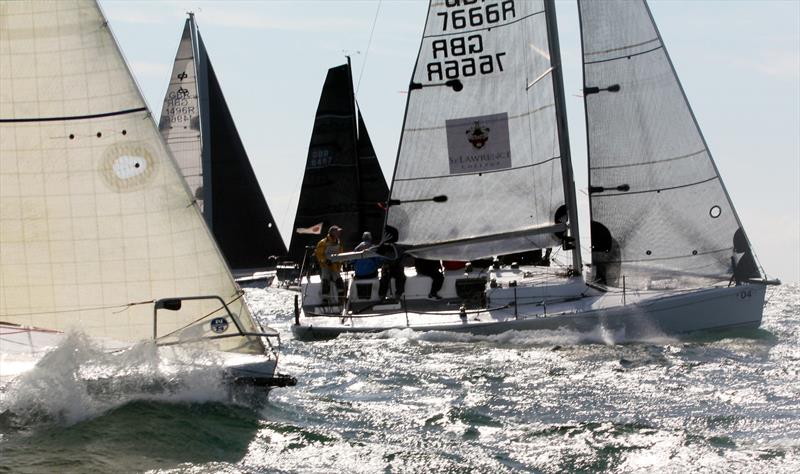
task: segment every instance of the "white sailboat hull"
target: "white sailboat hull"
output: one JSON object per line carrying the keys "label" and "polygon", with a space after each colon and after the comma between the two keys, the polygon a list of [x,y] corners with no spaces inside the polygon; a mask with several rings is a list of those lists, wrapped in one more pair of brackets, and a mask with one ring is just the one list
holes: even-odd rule
{"label": "white sailboat hull", "polygon": [[513,306],[481,311],[468,311],[465,322],[457,311],[426,313],[397,313],[387,316],[320,318],[302,316],[292,328],[295,338],[302,340],[330,339],[345,333],[372,333],[395,329],[411,329],[417,331],[443,331],[487,335],[501,334],[507,331],[564,330],[582,333],[594,333],[598,330],[612,332],[618,341],[634,341],[701,331],[743,327],[756,329],[761,323],[765,293],[765,286],[755,284],[730,287],[717,287],[694,290],[641,292],[624,294],[620,292],[587,295],[576,299],[544,305],[528,306],[518,305],[516,314]]}
{"label": "white sailboat hull", "polygon": [[[175,351],[182,350],[172,346],[158,348],[158,364],[154,368],[147,359],[138,360],[134,357],[126,362],[131,365],[124,372],[133,379],[151,377],[166,382],[155,384],[162,388],[176,384],[180,385],[182,379],[192,378],[193,374],[219,371],[222,381],[229,386],[242,385],[264,387],[268,390],[274,386],[293,385],[291,378],[276,373],[276,358],[261,354],[248,354],[214,351],[192,353],[188,352],[176,358]],[[70,335],[59,331],[0,323],[0,393],[15,379],[34,370],[47,355],[65,344]],[[101,381],[108,376],[107,371],[118,372],[120,367],[115,367],[113,359],[109,358],[96,362],[87,361],[86,366],[74,367],[86,381]],[[94,339],[90,342],[108,353],[120,353],[131,348],[129,344],[116,341]],[[87,349],[75,347],[74,351]],[[186,364],[186,360],[191,360],[191,364]],[[119,378],[119,374],[115,373],[115,378]]]}

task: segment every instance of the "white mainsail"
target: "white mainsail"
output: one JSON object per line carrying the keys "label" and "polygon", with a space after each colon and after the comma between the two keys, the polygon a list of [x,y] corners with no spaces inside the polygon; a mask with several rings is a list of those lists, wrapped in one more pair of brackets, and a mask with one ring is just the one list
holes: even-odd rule
{"label": "white mainsail", "polygon": [[192,22],[187,20],[182,34],[162,109],[159,124],[159,128],[202,212],[204,202],[202,149],[201,116],[197,80],[196,54],[192,37]]}
{"label": "white mainsail", "polygon": [[[59,330],[77,328],[95,338],[131,342],[154,337],[153,299],[216,294],[226,301],[238,321],[223,320],[220,302],[204,300],[185,302],[180,310],[160,312],[155,334],[174,340],[231,334],[237,321],[244,332],[258,332],[258,326],[250,314],[177,167],[168,152],[98,6],[93,0],[0,2],[0,321]],[[248,335],[210,340],[217,349],[253,353],[265,351],[260,339]]]}
{"label": "white mainsail", "polygon": [[408,247],[413,255],[424,258],[464,260],[561,245],[565,219],[557,219],[567,203],[563,167],[570,164],[562,161],[553,78],[553,66],[544,1],[499,0],[482,2],[450,0],[431,4],[408,99],[407,109],[393,183],[387,224],[398,229],[400,245]]}
{"label": "white mainsail", "polygon": [[643,0],[605,0],[601,1],[579,1],[583,52],[585,105],[587,122],[593,258],[599,280],[613,286],[621,286],[624,275],[628,287],[645,288],[654,283],[676,287],[689,287],[730,280],[734,274],[737,280],[761,277],[750,245],[689,105],[648,7]]}

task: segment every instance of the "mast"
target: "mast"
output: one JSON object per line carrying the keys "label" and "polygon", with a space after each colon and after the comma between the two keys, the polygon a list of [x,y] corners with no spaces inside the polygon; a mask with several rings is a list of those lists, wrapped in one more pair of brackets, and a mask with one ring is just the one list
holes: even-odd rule
{"label": "mast", "polygon": [[[346,55],[347,62],[348,82],[348,90],[350,101],[352,108],[352,131],[354,140],[353,142],[354,146],[353,150],[355,157],[355,178],[357,190],[361,190],[360,171],[360,167],[358,123],[357,109],[352,76],[351,60],[350,56]],[[363,220],[362,216],[364,203],[357,201],[357,213],[358,233],[363,232]],[[360,200],[360,191],[358,194]]]}
{"label": "mast", "polygon": [[582,274],[581,250],[578,224],[577,204],[571,159],[562,72],[556,13],[554,0],[544,0],[545,15],[548,28],[548,42],[551,61],[556,115],[556,119],[561,160],[563,185],[569,223],[568,228],[574,246],[572,250],[573,262],[573,269],[578,275]]}
{"label": "mast", "polygon": [[208,227],[213,230],[212,178],[211,171],[210,136],[208,129],[210,122],[209,100],[208,95],[207,58],[205,49],[201,46],[193,12],[188,12],[189,17],[193,54],[195,58],[194,64],[197,83],[198,102],[200,110],[200,125],[203,198],[204,203],[203,210],[203,217]]}

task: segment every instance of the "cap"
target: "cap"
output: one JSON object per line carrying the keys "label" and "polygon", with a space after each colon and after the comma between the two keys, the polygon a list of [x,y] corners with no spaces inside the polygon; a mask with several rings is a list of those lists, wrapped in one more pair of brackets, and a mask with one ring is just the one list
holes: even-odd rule
{"label": "cap", "polygon": [[336,225],[332,225],[328,230],[328,234],[330,234],[335,231],[341,231],[342,229],[342,228]]}

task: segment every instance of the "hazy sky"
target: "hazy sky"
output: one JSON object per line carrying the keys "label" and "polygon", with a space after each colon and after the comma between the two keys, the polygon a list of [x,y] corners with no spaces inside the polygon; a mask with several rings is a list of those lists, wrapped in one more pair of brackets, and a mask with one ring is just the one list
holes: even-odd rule
{"label": "hazy sky", "polygon": [[[327,69],[345,62],[344,54],[351,54],[360,107],[386,177],[391,177],[399,141],[408,84],[419,47],[428,1],[409,0],[228,1],[224,2],[100,0],[114,32],[153,112],[158,116],[187,11],[195,11],[199,28],[237,127],[272,212],[288,246],[315,111]],[[768,276],[800,282],[800,0],[771,1],[765,0],[685,1],[651,0],[652,12],[725,184]],[[586,162],[577,7],[575,1],[557,1],[573,160],[582,222],[588,220]]]}

